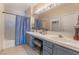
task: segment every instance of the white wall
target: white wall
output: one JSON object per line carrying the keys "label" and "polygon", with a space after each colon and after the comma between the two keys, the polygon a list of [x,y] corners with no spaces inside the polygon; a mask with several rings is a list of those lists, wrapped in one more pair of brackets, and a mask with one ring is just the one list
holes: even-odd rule
{"label": "white wall", "polygon": [[0,52],[3,47],[4,34],[4,22],[3,13],[2,13],[4,10],[4,5],[2,4],[0,4]]}
{"label": "white wall", "polygon": [[18,15],[26,16],[25,15],[25,11],[24,10],[12,9],[8,8],[10,9],[6,8],[5,7],[5,12],[12,13]]}

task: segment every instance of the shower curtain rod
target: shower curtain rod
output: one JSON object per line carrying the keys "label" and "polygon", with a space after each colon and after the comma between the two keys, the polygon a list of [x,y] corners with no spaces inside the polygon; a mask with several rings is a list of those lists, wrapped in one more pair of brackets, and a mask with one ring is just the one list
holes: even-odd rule
{"label": "shower curtain rod", "polygon": [[[1,12],[3,13],[13,15],[17,16],[21,16],[23,15],[18,15],[11,13],[5,12]],[[26,17],[25,15],[24,17]],[[29,18],[29,17],[28,16],[28,18]]]}
{"label": "shower curtain rod", "polygon": [[[16,14],[5,12],[1,12],[3,13],[13,15],[18,16]],[[20,14],[19,16],[21,16]]]}

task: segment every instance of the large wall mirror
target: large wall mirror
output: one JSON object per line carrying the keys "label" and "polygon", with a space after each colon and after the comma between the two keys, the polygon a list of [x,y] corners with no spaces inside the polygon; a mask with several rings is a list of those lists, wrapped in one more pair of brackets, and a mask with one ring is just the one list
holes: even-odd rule
{"label": "large wall mirror", "polygon": [[56,16],[51,19],[51,29],[52,31],[61,32],[65,32],[73,34],[75,33],[74,26],[76,25],[78,18],[78,13],[69,13],[71,14],[67,14],[60,16]]}

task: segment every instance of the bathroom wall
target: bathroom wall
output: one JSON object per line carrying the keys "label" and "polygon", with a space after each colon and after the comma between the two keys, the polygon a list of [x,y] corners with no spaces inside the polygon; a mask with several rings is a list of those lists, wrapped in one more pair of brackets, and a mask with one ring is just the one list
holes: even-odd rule
{"label": "bathroom wall", "polygon": [[27,13],[30,18],[30,29],[32,30],[33,25],[34,27],[35,15],[33,14],[34,10],[34,6],[32,6],[28,8]]}
{"label": "bathroom wall", "polygon": [[2,12],[4,11],[4,5],[2,4],[0,4],[0,52],[3,47],[4,34],[4,17],[2,16],[4,16]]}
{"label": "bathroom wall", "polygon": [[5,5],[5,12],[12,13],[18,15],[26,16],[24,15],[26,15],[24,10],[13,9],[9,7],[6,7]]}

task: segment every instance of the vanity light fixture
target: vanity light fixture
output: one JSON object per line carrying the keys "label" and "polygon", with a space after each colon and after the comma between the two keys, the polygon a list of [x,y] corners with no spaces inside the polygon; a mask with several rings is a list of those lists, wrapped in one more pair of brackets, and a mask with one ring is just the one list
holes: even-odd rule
{"label": "vanity light fixture", "polygon": [[45,12],[51,9],[60,5],[62,5],[60,3],[56,4],[58,3],[49,3],[51,4],[47,4],[39,9],[38,9],[33,13],[36,14],[40,14]]}

